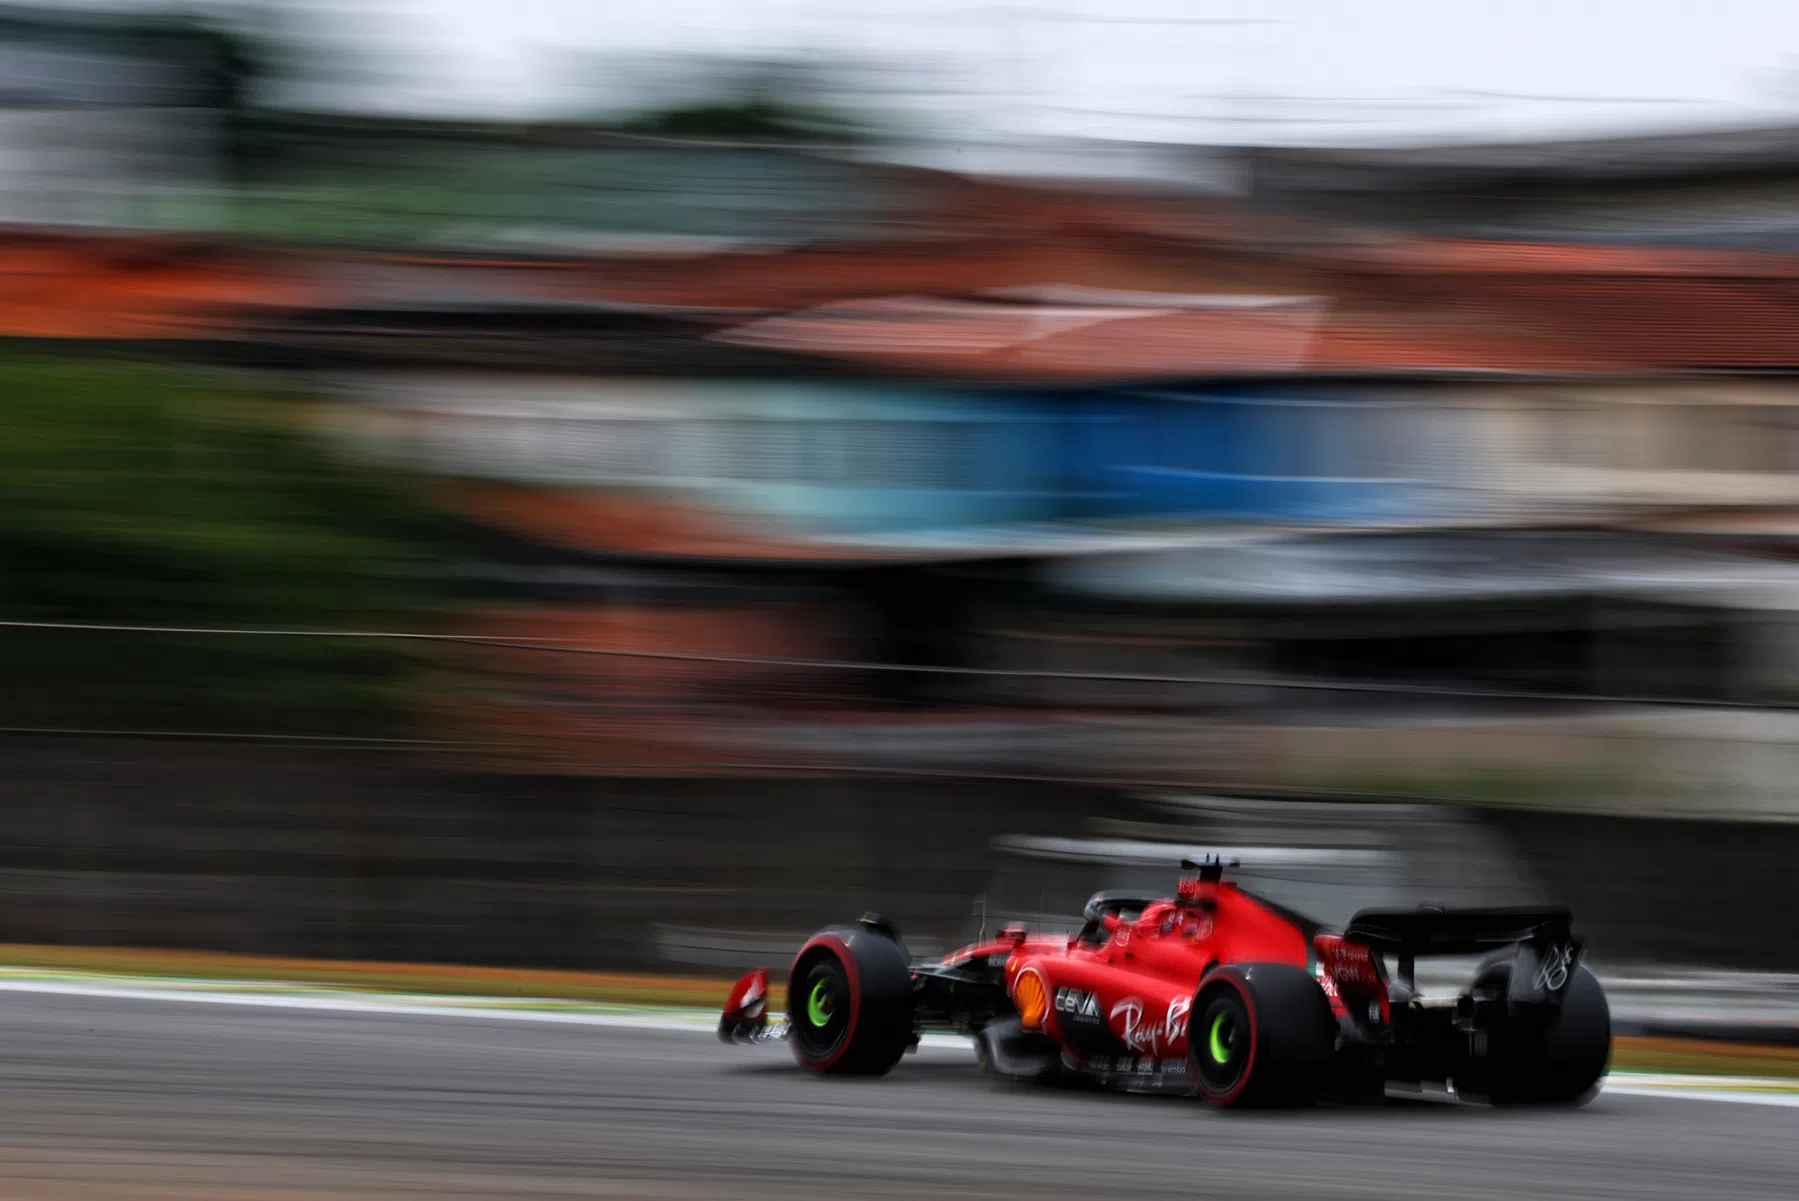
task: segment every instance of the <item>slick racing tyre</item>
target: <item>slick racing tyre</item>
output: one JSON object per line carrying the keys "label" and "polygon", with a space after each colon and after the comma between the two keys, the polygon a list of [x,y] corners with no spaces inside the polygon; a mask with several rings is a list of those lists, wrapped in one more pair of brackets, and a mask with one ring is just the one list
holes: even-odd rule
{"label": "slick racing tyre", "polygon": [[[1610,1007],[1598,979],[1581,963],[1569,983],[1560,1009],[1543,1025],[1501,1017],[1490,1032],[1487,1062],[1471,1090],[1483,1094],[1494,1105],[1543,1105],[1580,1106],[1593,1098],[1609,1066],[1611,1047]],[[1509,992],[1512,964],[1509,959],[1484,963],[1472,986],[1476,993],[1503,998]]]}
{"label": "slick racing tyre", "polygon": [[841,1075],[882,1075],[891,1070],[915,1039],[911,974],[908,957],[891,937],[867,927],[829,927],[803,946],[790,973],[788,991],[789,1043],[798,1062],[813,1073]]}
{"label": "slick racing tyre", "polygon": [[1335,1046],[1337,1024],[1320,985],[1301,968],[1285,964],[1249,964],[1221,968],[1207,975],[1200,984],[1191,1007],[1188,1034],[1189,1067],[1197,1093],[1206,1102],[1217,1107],[1262,1108],[1315,1104],[1324,1083]]}

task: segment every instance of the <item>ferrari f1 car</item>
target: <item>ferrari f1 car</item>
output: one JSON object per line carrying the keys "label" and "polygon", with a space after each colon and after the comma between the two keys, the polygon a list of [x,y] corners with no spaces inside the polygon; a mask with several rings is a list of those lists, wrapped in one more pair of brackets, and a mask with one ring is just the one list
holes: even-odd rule
{"label": "ferrari f1 car", "polygon": [[[1174,898],[1101,891],[1088,901],[1078,934],[1034,933],[1017,924],[938,960],[912,960],[893,925],[876,915],[821,931],[801,947],[789,971],[785,1020],[770,1021],[767,968],[743,976],[727,998],[718,1033],[725,1042],[787,1041],[801,1066],[819,1074],[885,1075],[931,1030],[969,1035],[983,1070],[1016,1081],[1082,1081],[1118,1089],[1190,1093],[1218,1107],[1263,1107],[1380,1099],[1391,1089],[1442,1090],[1458,1098],[1497,1104],[1580,1104],[1595,1094],[1610,1062],[1611,1030],[1607,999],[1582,957],[1568,911],[1557,908],[1363,910],[1341,930],[1326,929],[1225,879],[1226,863],[1185,861]],[[1429,1000],[1414,984],[1417,956],[1485,956],[1460,996]]]}

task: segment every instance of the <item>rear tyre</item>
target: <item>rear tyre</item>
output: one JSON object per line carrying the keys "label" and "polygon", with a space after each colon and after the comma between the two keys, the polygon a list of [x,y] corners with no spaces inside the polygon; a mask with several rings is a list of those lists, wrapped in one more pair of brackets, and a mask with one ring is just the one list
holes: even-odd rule
{"label": "rear tyre", "polygon": [[1189,1013],[1188,1050],[1190,1072],[1199,1097],[1216,1107],[1263,1108],[1314,1104],[1326,1082],[1338,1027],[1321,987],[1309,973],[1289,964],[1251,964],[1221,968],[1207,975],[1200,985]]}
{"label": "rear tyre", "polygon": [[[1494,1105],[1581,1106],[1597,1095],[1600,1083],[1609,1068],[1611,1041],[1610,1007],[1596,976],[1582,963],[1568,984],[1561,1008],[1544,1023],[1533,1023],[1528,1016],[1501,1015],[1490,1034],[1489,1061],[1480,1087]],[[1474,991],[1503,998],[1509,990],[1512,966],[1509,960],[1485,964],[1474,981]]]}
{"label": "rear tyre", "polygon": [[831,927],[810,940],[795,959],[788,986],[789,1044],[798,1062],[813,1073],[836,1075],[883,1075],[893,1067],[915,1041],[915,1023],[909,958],[887,934],[861,927]]}

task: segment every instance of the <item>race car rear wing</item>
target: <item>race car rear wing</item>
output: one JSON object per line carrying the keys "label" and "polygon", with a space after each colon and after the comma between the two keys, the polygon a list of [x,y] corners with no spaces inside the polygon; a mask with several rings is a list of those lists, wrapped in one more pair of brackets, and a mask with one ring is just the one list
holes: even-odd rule
{"label": "race car rear wing", "polygon": [[1344,932],[1344,937],[1368,943],[1378,949],[1432,955],[1469,955],[1559,934],[1565,941],[1571,930],[1571,911],[1557,907],[1510,907],[1472,909],[1364,910],[1354,915]]}
{"label": "race car rear wing", "polygon": [[1355,914],[1344,931],[1344,939],[1360,941],[1394,956],[1398,982],[1414,990],[1413,961],[1417,955],[1469,955],[1515,947],[1507,999],[1514,1005],[1558,1005],[1579,961],[1581,942],[1573,936],[1571,911],[1560,907],[1509,907],[1469,909],[1367,910]]}

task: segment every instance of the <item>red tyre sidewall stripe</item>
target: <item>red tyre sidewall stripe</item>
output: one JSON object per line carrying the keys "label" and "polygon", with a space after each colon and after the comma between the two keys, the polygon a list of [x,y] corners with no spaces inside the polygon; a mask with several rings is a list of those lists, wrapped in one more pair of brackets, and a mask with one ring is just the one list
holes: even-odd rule
{"label": "red tyre sidewall stripe", "polygon": [[[802,1064],[810,1070],[820,1072],[829,1070],[847,1053],[855,1033],[860,1007],[860,979],[855,957],[846,939],[836,933],[820,933],[807,942],[796,956],[796,965],[814,950],[823,949],[837,960],[844,972],[850,988],[850,1014],[843,1036],[834,1052],[826,1058],[817,1060],[801,1059]],[[790,1017],[796,1021],[798,1014],[791,1011],[798,1003],[790,992]]]}
{"label": "red tyre sidewall stripe", "polygon": [[1212,984],[1227,984],[1239,995],[1249,1022],[1249,1057],[1235,1085],[1225,1094],[1213,1094],[1208,1091],[1202,1077],[1195,1071],[1196,1083],[1205,1099],[1213,1103],[1223,1105],[1231,1103],[1244,1091],[1251,1079],[1255,1063],[1259,1039],[1259,1021],[1254,1000],[1245,983],[1233,974],[1219,974],[1207,983],[1209,988]]}

